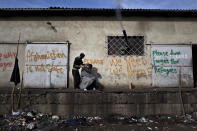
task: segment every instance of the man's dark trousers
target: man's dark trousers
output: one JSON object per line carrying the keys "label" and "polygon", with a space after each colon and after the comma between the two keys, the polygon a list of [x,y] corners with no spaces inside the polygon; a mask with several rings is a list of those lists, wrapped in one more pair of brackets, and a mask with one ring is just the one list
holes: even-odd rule
{"label": "man's dark trousers", "polygon": [[72,74],[74,79],[74,87],[75,89],[79,89],[80,79],[80,75],[78,70],[72,70]]}

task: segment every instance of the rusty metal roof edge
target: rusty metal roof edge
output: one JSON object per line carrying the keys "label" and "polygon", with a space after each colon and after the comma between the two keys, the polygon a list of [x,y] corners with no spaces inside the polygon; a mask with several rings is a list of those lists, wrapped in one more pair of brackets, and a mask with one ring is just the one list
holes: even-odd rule
{"label": "rusty metal roof edge", "polygon": [[[96,10],[101,11],[112,10],[116,10],[116,8],[71,8],[55,7],[51,7],[47,8],[0,8],[0,10],[30,10],[28,11],[33,10],[74,10],[78,11],[83,10]],[[120,8],[120,10],[132,11],[136,11],[134,10],[139,11],[197,11],[197,9],[150,9],[146,8],[148,9],[140,8]]]}
{"label": "rusty metal roof edge", "polygon": [[[116,9],[114,8],[65,8],[55,7],[52,7],[48,8],[0,8],[0,16],[44,16],[69,16],[93,16],[114,16],[116,12]],[[174,16],[172,17],[181,16],[185,16],[183,17],[189,16],[196,17],[197,15],[197,9],[127,9],[123,8],[121,9],[120,9],[123,16]]]}

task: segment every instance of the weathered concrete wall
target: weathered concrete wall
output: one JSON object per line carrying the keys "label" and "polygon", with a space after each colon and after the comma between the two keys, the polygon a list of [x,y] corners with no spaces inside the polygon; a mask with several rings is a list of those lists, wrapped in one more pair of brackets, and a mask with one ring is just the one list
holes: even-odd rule
{"label": "weathered concrete wall", "polygon": [[[72,90],[50,90],[42,89],[44,90],[36,89],[38,90],[33,89],[29,90],[29,89],[22,90],[21,99],[21,110],[26,111],[33,110],[46,113],[51,113],[61,115],[71,116],[75,115],[96,116],[104,116],[106,117],[110,115],[139,115],[137,116],[144,115],[169,114],[179,114],[183,113],[182,107],[179,94],[178,89],[162,89],[164,88],[156,89],[149,89],[145,89],[137,90],[106,90],[105,92],[89,91],[88,92]],[[192,112],[197,110],[197,89],[188,89],[184,88],[186,89],[182,89],[182,95],[184,107],[186,113]],[[0,90],[0,114],[7,113],[11,112],[10,101],[10,96],[11,90]],[[15,91],[15,104],[17,103],[19,91]]]}
{"label": "weathered concrete wall", "polygon": [[[15,57],[17,53],[17,44],[6,44],[2,43],[4,44],[0,44],[0,87],[2,87],[6,88],[15,85],[12,83],[10,83],[10,79],[14,66],[15,61]],[[20,71],[21,76],[22,76],[24,69],[24,64],[25,48],[25,44],[21,44],[18,49],[18,55]],[[20,84],[17,86],[21,86]]]}
{"label": "weathered concrete wall", "polygon": [[152,73],[152,85],[156,87],[179,87],[180,84],[183,87],[193,87],[193,76],[192,53],[192,49],[191,45],[152,45],[152,66],[153,64]]}
{"label": "weathered concrete wall", "polygon": [[52,43],[54,44],[28,44],[25,50],[25,61],[24,82],[24,87],[37,88],[52,88],[50,87],[57,88],[63,88],[68,85],[67,84],[67,77],[68,69],[67,71],[68,63],[68,44],[64,43],[65,44],[58,44]]}
{"label": "weathered concrete wall", "polygon": [[[91,63],[98,69],[98,73],[103,77],[99,81],[106,87],[129,87],[131,81],[135,87],[148,87],[152,85],[151,64],[151,52],[150,45],[145,45],[145,51],[144,56],[133,56],[121,57],[117,56],[115,57],[107,55],[107,49],[106,36],[111,35],[122,35],[122,29],[118,20],[116,21],[115,17],[47,17],[8,17],[6,18],[0,18],[0,30],[4,30],[0,34],[0,41],[4,42],[14,41],[17,43],[19,32],[21,33],[21,41],[44,42],[64,42],[68,40],[72,43],[70,50],[70,67],[72,68],[74,57],[78,56],[80,52],[84,52],[86,56],[85,62]],[[145,36],[145,44],[178,44],[183,43],[188,44],[193,43],[197,43],[197,36],[196,38],[197,30],[197,19],[193,18],[155,18],[147,17],[149,18],[141,17],[123,18],[123,25],[126,30],[128,35],[141,35]],[[10,76],[10,72],[5,72],[0,74],[1,79],[0,80],[5,85],[0,85],[2,87],[9,85],[8,79]],[[49,20],[55,27],[56,31],[51,28],[47,23]],[[7,45],[1,45],[3,50],[8,50]],[[72,87],[72,75],[70,70],[70,84]],[[24,58],[19,59],[23,64],[25,63]],[[20,52],[19,55],[24,56]]]}

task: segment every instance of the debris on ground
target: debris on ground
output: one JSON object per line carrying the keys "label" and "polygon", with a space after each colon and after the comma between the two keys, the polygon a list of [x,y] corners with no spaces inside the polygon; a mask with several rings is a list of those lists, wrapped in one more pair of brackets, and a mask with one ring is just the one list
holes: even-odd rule
{"label": "debris on ground", "polygon": [[143,117],[138,120],[138,121],[142,123],[147,123],[149,121],[144,117]]}
{"label": "debris on ground", "polygon": [[52,118],[52,120],[57,121],[59,120],[59,116],[55,115],[53,115]]}
{"label": "debris on ground", "polygon": [[11,114],[7,114],[0,116],[2,117],[0,120],[0,130],[11,130],[9,131],[16,130],[32,130],[36,129],[43,130],[50,130],[56,127],[62,127],[62,128],[70,126],[91,126],[96,124],[98,125],[103,123],[101,122],[97,122],[102,120],[102,118],[98,116],[94,117],[86,117],[76,116],[71,118],[67,118],[56,115],[40,113],[37,113],[33,111],[29,111],[31,112],[24,112],[18,113],[15,112]]}
{"label": "debris on ground", "polygon": [[196,112],[189,114],[184,115],[186,116],[169,115],[165,115],[145,116],[121,116],[115,115],[111,116],[108,118],[103,118],[99,116],[76,116],[70,117],[54,115],[47,113],[38,113],[34,111],[30,111],[28,112],[13,112],[9,114],[0,115],[0,130],[4,131],[9,130],[9,131],[16,130],[52,130],[57,128],[64,129],[68,127],[73,127],[74,130],[80,130],[80,127],[90,127],[105,128],[110,125],[129,125],[131,128],[132,126],[148,130],[176,130],[176,129],[172,127],[176,126],[182,128],[186,128],[189,130],[196,130],[197,128],[197,114]]}

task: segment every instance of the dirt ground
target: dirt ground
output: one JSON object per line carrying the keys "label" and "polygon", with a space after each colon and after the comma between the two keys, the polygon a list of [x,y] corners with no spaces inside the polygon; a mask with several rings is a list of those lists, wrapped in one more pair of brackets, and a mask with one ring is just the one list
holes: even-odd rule
{"label": "dirt ground", "polygon": [[77,116],[69,117],[60,116],[49,114],[39,113],[32,111],[28,112],[16,112],[9,114],[0,115],[0,131],[26,131],[30,130],[39,131],[91,131],[197,131],[197,112],[193,112],[193,113],[180,116],[172,115],[168,115],[146,116],[124,116],[112,115],[106,118],[104,118],[97,116],[92,117],[90,116]]}
{"label": "dirt ground", "polygon": [[59,128],[51,129],[54,131],[197,131],[197,130],[196,126],[192,126],[192,127],[186,125],[180,124],[169,125],[161,126],[163,125],[159,125],[153,126],[155,125],[150,126],[135,124],[126,125],[116,124],[109,124],[111,125],[107,125],[100,127],[99,126],[93,127],[73,127]]}

